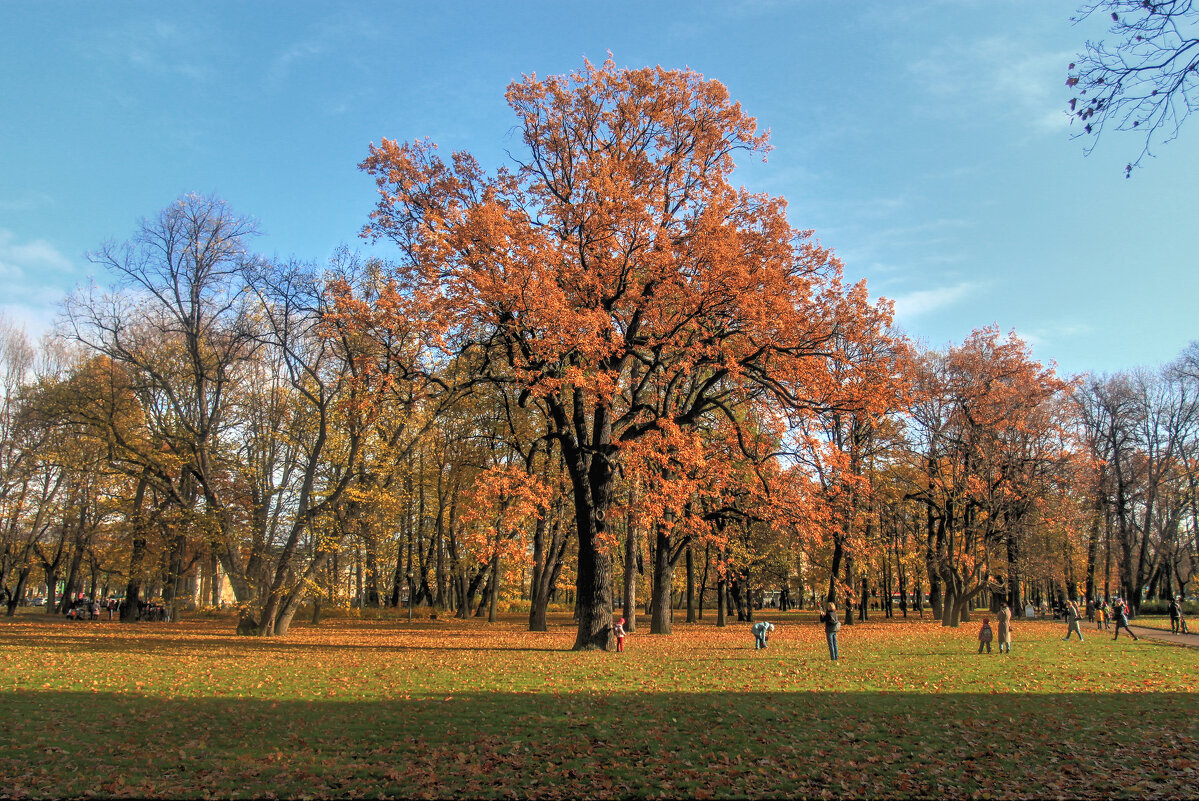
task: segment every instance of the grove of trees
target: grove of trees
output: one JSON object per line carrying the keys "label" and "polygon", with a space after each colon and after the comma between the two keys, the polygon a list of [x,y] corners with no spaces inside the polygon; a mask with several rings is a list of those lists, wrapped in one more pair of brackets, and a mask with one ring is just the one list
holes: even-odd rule
{"label": "grove of trees", "polygon": [[375,177],[380,195],[363,235],[386,246],[378,258],[343,251],[323,265],[267,259],[254,253],[255,224],[215,197],[185,196],[90,257],[112,277],[111,289],[82,289],[65,302],[59,330],[35,344],[7,323],[0,328],[0,584],[8,611],[44,592],[48,611],[63,611],[77,595],[125,597],[127,619],[150,597],[179,613],[231,602],[242,634],[284,636],[301,608],[315,623],[329,607],[483,616],[518,607],[543,631],[551,608],[575,613],[578,649],[610,648],[613,614],[668,635],[674,616],[751,619],[766,595],[786,606],[838,599],[851,623],[872,614],[926,614],[956,627],[977,605],[1116,593],[1131,600],[1190,592],[1199,554],[1199,345],[1162,370],[1064,378],[1034,360],[1021,340],[988,327],[941,351],[917,346],[892,326],[890,305],[845,282],[836,255],[787,221],[784,200],[733,186],[735,158],[764,155],[768,139],[719,83],[687,71],[617,69],[611,62],[564,76],[520,80],[507,91],[524,147],[509,166],[489,174],[466,152],[442,158],[430,141],[373,144],[360,168]]}

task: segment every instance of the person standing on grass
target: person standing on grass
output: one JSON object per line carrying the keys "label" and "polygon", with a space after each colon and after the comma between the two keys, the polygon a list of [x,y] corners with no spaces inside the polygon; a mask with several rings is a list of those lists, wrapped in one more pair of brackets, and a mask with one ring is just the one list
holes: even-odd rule
{"label": "person standing on grass", "polygon": [[1139,639],[1130,629],[1128,625],[1128,619],[1123,605],[1119,599],[1117,599],[1113,606],[1113,615],[1115,626],[1115,635],[1113,640],[1118,639],[1120,629],[1123,628],[1135,641]]}
{"label": "person standing on grass", "polygon": [[623,652],[624,648],[624,641],[626,636],[626,632],[624,628],[625,618],[621,617],[617,623],[615,624],[613,632],[616,639],[617,652]]}
{"label": "person standing on grass", "polygon": [[1093,622],[1095,611],[1095,604],[1092,598],[1088,597],[1086,601],[1086,605],[1085,609],[1086,613],[1086,618],[1088,622]]}
{"label": "person standing on grass", "polygon": [[824,623],[825,629],[830,655],[831,661],[837,661],[839,657],[837,637],[841,624],[835,603],[831,601],[826,604],[826,611],[820,615],[820,622]]}
{"label": "person standing on grass", "polygon": [[1103,603],[1102,607],[1104,622],[1104,629],[1109,631],[1111,627],[1113,607],[1106,599]]}
{"label": "person standing on grass", "polygon": [[1068,624],[1068,628],[1065,640],[1069,639],[1071,633],[1077,633],[1079,640],[1083,640],[1080,624],[1081,617],[1077,605],[1071,600],[1066,602],[1065,609],[1065,614]]}
{"label": "person standing on grass", "polygon": [[1102,630],[1105,626],[1105,619],[1104,604],[1096,604],[1095,613],[1096,630]]}
{"label": "person standing on grass", "polygon": [[982,654],[985,645],[987,653],[991,653],[991,645],[993,638],[993,632],[990,625],[989,618],[984,618],[978,635],[979,643],[978,653]]}
{"label": "person standing on grass", "polygon": [[1010,653],[1011,639],[1011,620],[1012,614],[1008,605],[1003,603],[997,615],[997,636],[999,653]]}
{"label": "person standing on grass", "polygon": [[769,632],[773,631],[774,625],[768,622],[762,621],[754,624],[751,628],[751,632],[755,635],[755,650],[763,649],[767,648],[767,645]]}

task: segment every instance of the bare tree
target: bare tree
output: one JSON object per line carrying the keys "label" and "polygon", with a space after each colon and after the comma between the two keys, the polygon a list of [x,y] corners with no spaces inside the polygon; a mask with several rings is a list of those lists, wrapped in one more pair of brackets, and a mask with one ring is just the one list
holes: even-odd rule
{"label": "bare tree", "polygon": [[1086,41],[1085,49],[1070,66],[1066,85],[1077,90],[1069,102],[1070,112],[1084,127],[1075,136],[1089,140],[1084,152],[1092,153],[1104,129],[1110,126],[1119,131],[1136,131],[1144,136],[1139,154],[1124,167],[1126,176],[1148,156],[1156,142],[1168,142],[1176,138],[1183,122],[1199,105],[1199,10],[1191,0],[1098,0],[1083,7],[1073,19],[1076,23],[1095,15],[1110,16],[1108,32],[1117,38],[1114,44]]}
{"label": "bare tree", "polygon": [[112,461],[183,513],[199,512],[213,519],[218,535],[213,541],[238,600],[249,600],[254,591],[247,579],[257,554],[244,555],[236,540],[233,506],[228,498],[229,468],[222,457],[221,436],[226,429],[230,390],[254,348],[244,282],[247,240],[257,232],[254,222],[234,214],[223,200],[186,194],[152,219],[142,221],[134,238],[120,245],[110,243],[88,257],[111,272],[118,285],[110,294],[93,290],[81,293],[66,304],[65,326],[69,335],[119,368],[144,417],[136,437],[116,426],[109,426]]}

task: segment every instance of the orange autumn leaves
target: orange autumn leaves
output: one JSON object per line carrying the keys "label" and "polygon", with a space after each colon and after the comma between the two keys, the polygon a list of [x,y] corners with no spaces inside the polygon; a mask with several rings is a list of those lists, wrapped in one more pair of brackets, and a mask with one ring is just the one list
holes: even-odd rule
{"label": "orange autumn leaves", "polygon": [[[389,268],[398,304],[385,313],[419,322],[446,362],[459,363],[466,381],[490,383],[541,419],[539,436],[556,444],[571,480],[580,548],[581,628],[597,636],[608,627],[606,605],[588,594],[606,588],[611,538],[603,521],[619,510],[617,482],[638,489],[632,512],[645,525],[683,527],[688,536],[702,536],[718,514],[777,524],[807,516],[795,488],[805,482],[777,461],[786,431],[852,392],[865,409],[893,407],[891,383],[866,380],[860,355],[889,347],[890,306],[871,303],[863,286],[842,287],[840,263],[807,232],[790,226],[782,199],[737,188],[729,181],[738,153],[765,155],[769,141],[720,84],[689,71],[619,69],[610,61],[565,76],[529,77],[510,86],[507,99],[519,119],[525,148],[513,168],[486,174],[468,153],[442,159],[429,141],[374,144],[361,167],[376,178],[380,198],[363,235],[395,243],[399,259]],[[362,315],[377,329],[378,304]],[[355,308],[347,286],[341,309]]]}

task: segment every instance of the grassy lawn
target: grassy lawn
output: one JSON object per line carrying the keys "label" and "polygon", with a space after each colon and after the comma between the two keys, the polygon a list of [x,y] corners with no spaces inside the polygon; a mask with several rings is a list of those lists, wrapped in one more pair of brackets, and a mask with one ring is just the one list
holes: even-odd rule
{"label": "grassy lawn", "polygon": [[[1170,623],[1170,619],[1168,615],[1142,615],[1130,620],[1130,625],[1137,627],[1141,627],[1155,629],[1170,632],[1171,628]],[[1185,619],[1188,627],[1188,631],[1193,634],[1199,631],[1199,619],[1189,614]],[[1199,637],[1195,642],[1199,645]]]}
{"label": "grassy lawn", "polygon": [[237,638],[228,620],[195,619],[176,624],[69,623],[36,615],[0,620],[0,797],[119,796],[197,797],[446,796],[530,797],[723,796],[1196,796],[1199,790],[1199,650],[1099,636],[1062,643],[1063,623],[1017,620],[1012,655],[977,655],[977,621],[952,631],[930,622],[875,621],[842,630],[840,664],[829,663],[822,630],[807,613],[765,614],[778,627],[767,651],[754,652],[748,626],[676,625],[673,637],[632,634],[624,654],[569,652],[574,633],[567,619],[556,620],[548,633],[527,633],[515,617],[491,626],[479,621],[330,621],[277,640]]}

